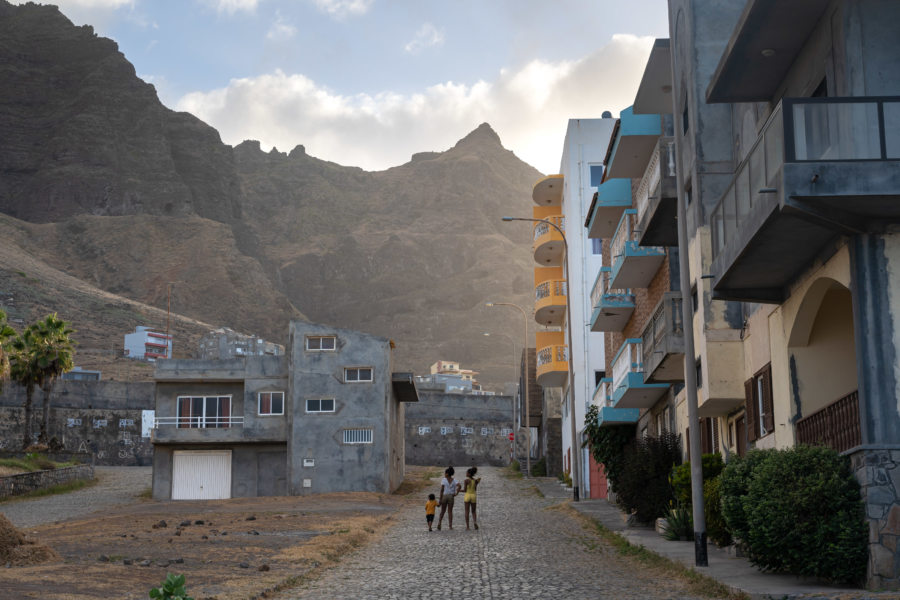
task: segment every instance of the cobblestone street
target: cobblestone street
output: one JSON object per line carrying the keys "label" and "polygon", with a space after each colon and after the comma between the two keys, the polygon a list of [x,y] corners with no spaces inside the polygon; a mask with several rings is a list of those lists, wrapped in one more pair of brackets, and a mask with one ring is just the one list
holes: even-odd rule
{"label": "cobblestone street", "polygon": [[695,597],[683,591],[682,584],[663,577],[647,576],[606,547],[603,541],[570,516],[550,507],[560,504],[560,498],[542,498],[529,481],[506,479],[497,468],[482,468],[479,472],[483,479],[478,489],[479,530],[466,531],[462,495],[457,497],[453,529],[449,531],[445,517],[442,531],[427,532],[424,505],[428,491],[437,492],[437,484],[424,491],[420,503],[403,509],[398,515],[398,524],[391,528],[380,541],[347,558],[321,578],[286,595],[293,600],[334,599],[405,599],[480,598],[496,600],[534,598],[682,599]]}

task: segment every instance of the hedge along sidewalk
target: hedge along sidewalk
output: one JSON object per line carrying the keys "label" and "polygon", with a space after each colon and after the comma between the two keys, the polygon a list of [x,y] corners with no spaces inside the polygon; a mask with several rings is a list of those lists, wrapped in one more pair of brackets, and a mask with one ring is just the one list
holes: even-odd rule
{"label": "hedge along sidewalk", "polygon": [[[844,600],[880,599],[897,598],[897,592],[877,593],[855,588],[829,586],[816,580],[798,578],[794,576],[761,572],[745,558],[734,557],[711,543],[708,547],[708,567],[694,567],[694,541],[676,542],[666,540],[650,527],[626,527],[626,515],[617,507],[603,498],[570,503],[572,508],[620,536],[634,546],[642,546],[651,552],[679,563],[721,583],[733,591],[743,593],[754,599],[765,600],[772,598],[793,598],[801,596],[812,598],[840,598]],[[549,478],[530,478],[536,486],[547,497],[561,497],[558,480]]]}

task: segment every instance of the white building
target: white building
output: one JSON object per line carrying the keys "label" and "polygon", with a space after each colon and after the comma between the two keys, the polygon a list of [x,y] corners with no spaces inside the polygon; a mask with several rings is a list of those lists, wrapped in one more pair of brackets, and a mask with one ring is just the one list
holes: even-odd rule
{"label": "white building", "polygon": [[135,332],[124,335],[124,355],[132,359],[153,361],[160,359],[172,357],[172,336],[165,333],[159,332],[145,326],[136,326]]}
{"label": "white building", "polygon": [[[593,307],[589,297],[601,265],[601,247],[599,241],[588,239],[584,223],[603,174],[603,162],[616,121],[605,112],[601,119],[572,119],[568,121],[559,174],[546,177],[535,184],[533,198],[536,205],[533,211],[533,218],[552,221],[565,229],[568,254],[564,252],[562,241],[553,228],[541,223],[536,223],[534,240],[535,276],[535,320],[545,328],[536,333],[537,365],[537,380],[543,387],[562,387],[562,453],[564,470],[571,472],[573,454],[579,462],[580,496],[590,497],[590,463],[588,451],[581,448],[585,414],[592,400],[595,388],[604,374],[604,334],[591,332],[588,327]],[[574,394],[576,439],[573,450],[569,393]],[[566,302],[572,312],[572,349],[568,348]],[[568,381],[568,360],[574,372],[574,381]]]}

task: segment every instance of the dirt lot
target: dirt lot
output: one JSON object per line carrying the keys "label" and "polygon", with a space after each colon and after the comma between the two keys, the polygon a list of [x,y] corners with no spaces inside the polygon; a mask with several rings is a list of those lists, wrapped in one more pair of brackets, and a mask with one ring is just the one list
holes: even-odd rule
{"label": "dirt lot", "polygon": [[351,550],[369,542],[392,524],[396,511],[410,502],[419,503],[426,475],[439,475],[439,470],[407,466],[407,480],[396,494],[349,493],[314,496],[179,502],[139,501],[84,518],[24,529],[29,539],[50,546],[63,560],[33,566],[0,568],[0,588],[3,598],[55,600],[145,599],[151,586],[160,584],[168,572],[185,574],[190,595],[197,600],[227,600],[277,597],[274,590],[295,585],[305,577],[313,577]]}

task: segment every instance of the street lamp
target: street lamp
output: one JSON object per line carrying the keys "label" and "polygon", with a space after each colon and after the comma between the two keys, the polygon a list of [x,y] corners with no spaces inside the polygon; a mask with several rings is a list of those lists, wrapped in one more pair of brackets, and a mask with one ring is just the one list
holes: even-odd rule
{"label": "street lamp", "polygon": [[[530,477],[530,467],[531,437],[530,420],[529,391],[528,346],[528,318],[524,309],[516,304],[499,302],[487,302],[486,307],[502,306],[506,306],[515,308],[522,314],[524,326],[524,343],[523,347],[525,368],[524,391],[525,407],[524,405],[526,434],[526,474]],[[512,426],[515,428],[515,421]]]}
{"label": "street lamp", "polygon": [[[572,455],[572,462],[573,500],[579,502],[580,468],[580,449],[576,444],[575,408],[573,359],[571,306],[570,289],[567,264],[566,267],[563,271],[565,279],[567,300],[566,305],[567,313],[568,357],[570,412]],[[503,216],[502,221],[524,221],[538,223],[545,223],[554,228],[560,235],[564,244],[565,254],[567,263],[569,251],[565,234],[561,228],[551,220],[547,219],[526,218]]]}
{"label": "street lamp", "polygon": [[[512,338],[504,334],[500,334],[512,341],[513,351],[513,357],[512,366],[513,364],[516,379],[518,379],[518,357],[516,350],[515,343]],[[510,431],[514,433],[517,420],[518,402],[514,400],[512,403],[512,418]],[[515,440],[513,439],[510,444],[511,460],[515,459]],[[488,332],[483,332],[483,336],[489,337],[492,334]],[[516,383],[517,387],[518,390],[518,383]]]}

